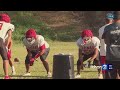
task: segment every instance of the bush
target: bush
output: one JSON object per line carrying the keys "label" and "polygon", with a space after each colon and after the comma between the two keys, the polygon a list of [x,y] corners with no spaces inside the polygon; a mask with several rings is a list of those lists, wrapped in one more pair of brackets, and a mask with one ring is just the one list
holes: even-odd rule
{"label": "bush", "polygon": [[[106,12],[106,11],[72,11],[53,11],[45,11],[47,12],[39,11],[0,11],[0,13],[8,13],[10,15],[12,23],[15,25],[15,30],[13,35],[13,39],[19,41],[21,40],[25,33],[29,28],[33,28],[36,29],[38,34],[42,34],[46,39],[54,40],[65,41],[74,41],[78,39],[79,37],[79,32],[80,32],[84,29],[92,29],[95,36],[98,36],[98,29],[102,26],[104,25],[104,19]],[[48,27],[46,24],[51,25],[52,28],[54,28],[54,30]],[[59,27],[59,22],[62,25],[60,26]],[[71,13],[72,12],[74,13]]]}

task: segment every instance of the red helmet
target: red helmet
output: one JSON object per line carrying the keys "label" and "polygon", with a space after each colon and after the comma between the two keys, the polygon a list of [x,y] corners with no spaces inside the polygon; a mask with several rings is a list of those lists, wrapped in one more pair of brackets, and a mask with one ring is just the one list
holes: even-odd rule
{"label": "red helmet", "polygon": [[93,37],[93,34],[91,30],[87,29],[85,30],[83,30],[81,36],[82,38],[86,36],[87,37]]}
{"label": "red helmet", "polygon": [[36,31],[33,29],[29,29],[26,33],[26,38],[32,38],[32,37],[36,38]]}
{"label": "red helmet", "polygon": [[6,23],[10,23],[11,21],[10,17],[6,14],[0,14],[0,21],[5,21]]}

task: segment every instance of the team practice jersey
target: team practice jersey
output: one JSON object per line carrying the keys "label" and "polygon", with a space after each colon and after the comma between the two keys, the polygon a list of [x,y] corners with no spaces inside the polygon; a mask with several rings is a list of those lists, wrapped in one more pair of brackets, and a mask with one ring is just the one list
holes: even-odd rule
{"label": "team practice jersey", "polygon": [[77,41],[77,45],[82,51],[82,53],[88,55],[88,54],[92,54],[94,51],[96,47],[100,52],[99,45],[100,47],[100,40],[96,37],[92,37],[92,39],[90,43],[84,43],[83,39],[81,38],[80,37]]}
{"label": "team practice jersey", "polygon": [[106,56],[106,45],[104,41],[104,39],[102,39],[103,31],[104,33],[104,28],[110,24],[107,24],[103,26],[99,29],[99,36],[101,44],[100,49],[100,56]]}
{"label": "team practice jersey", "polygon": [[5,42],[5,40],[8,36],[7,32],[10,30],[14,31],[14,27],[15,28],[13,24],[4,22],[5,21],[0,21],[0,36]]}
{"label": "team practice jersey", "polygon": [[26,38],[23,39],[23,43],[26,47],[28,50],[32,51],[36,51],[40,50],[40,47],[44,45],[45,45],[45,48],[49,48],[49,44],[45,41],[43,36],[39,35],[37,35],[37,38],[36,38],[34,43],[32,44],[28,42]]}

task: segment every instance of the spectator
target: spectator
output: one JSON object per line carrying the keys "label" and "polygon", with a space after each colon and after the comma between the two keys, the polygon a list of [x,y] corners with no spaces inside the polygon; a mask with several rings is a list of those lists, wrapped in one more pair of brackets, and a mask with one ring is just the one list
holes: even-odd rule
{"label": "spectator", "polygon": [[[105,79],[116,79],[117,77],[117,73],[119,77],[120,73],[120,11],[115,11],[114,14],[114,23],[109,25],[105,27],[104,32],[102,37],[104,40],[106,44],[106,64],[108,65],[108,69],[105,74]],[[109,64],[112,64],[112,68],[111,65],[109,69]],[[108,70],[111,69],[113,70]]]}
{"label": "spectator", "polygon": [[[107,13],[105,18],[106,24],[99,29],[99,37],[101,45],[100,48],[100,59],[101,65],[105,64],[106,58],[106,45],[104,41],[104,39],[102,39],[102,37],[104,30],[105,27],[113,23],[114,19],[113,21],[114,17],[113,13]],[[103,77],[105,78],[105,70],[102,70]]]}

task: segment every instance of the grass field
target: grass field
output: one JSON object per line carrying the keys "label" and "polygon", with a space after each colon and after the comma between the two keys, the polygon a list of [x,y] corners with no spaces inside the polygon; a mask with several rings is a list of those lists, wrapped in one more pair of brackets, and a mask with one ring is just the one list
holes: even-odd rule
{"label": "grass field", "polygon": [[[45,70],[40,60],[39,61],[39,58],[37,62],[36,60],[33,67],[31,67],[31,71],[30,69],[32,76],[28,77],[24,77],[22,76],[25,72],[25,67],[24,62],[26,54],[26,50],[24,46],[22,45],[24,44],[15,44],[15,41],[14,44],[12,48],[13,49],[12,52],[12,60],[17,57],[18,59],[19,57],[20,62],[18,63],[14,62],[14,65],[16,69],[16,73],[18,73],[14,76],[11,76],[12,79],[47,79],[46,75],[47,75]],[[74,57],[74,71],[76,75],[76,64],[78,53],[77,55],[78,50],[76,49],[78,49],[75,42],[58,42],[48,41],[49,45],[50,45],[50,49],[51,49],[48,57],[50,68],[50,69],[52,73],[53,61],[53,56],[54,54],[63,53],[67,54],[71,53]],[[82,71],[81,72],[82,79],[93,79],[97,78],[97,71],[96,69],[86,68]],[[3,73],[2,64],[2,60],[0,60],[0,79],[2,79],[4,75]],[[9,74],[11,74],[11,68],[9,68]]]}

